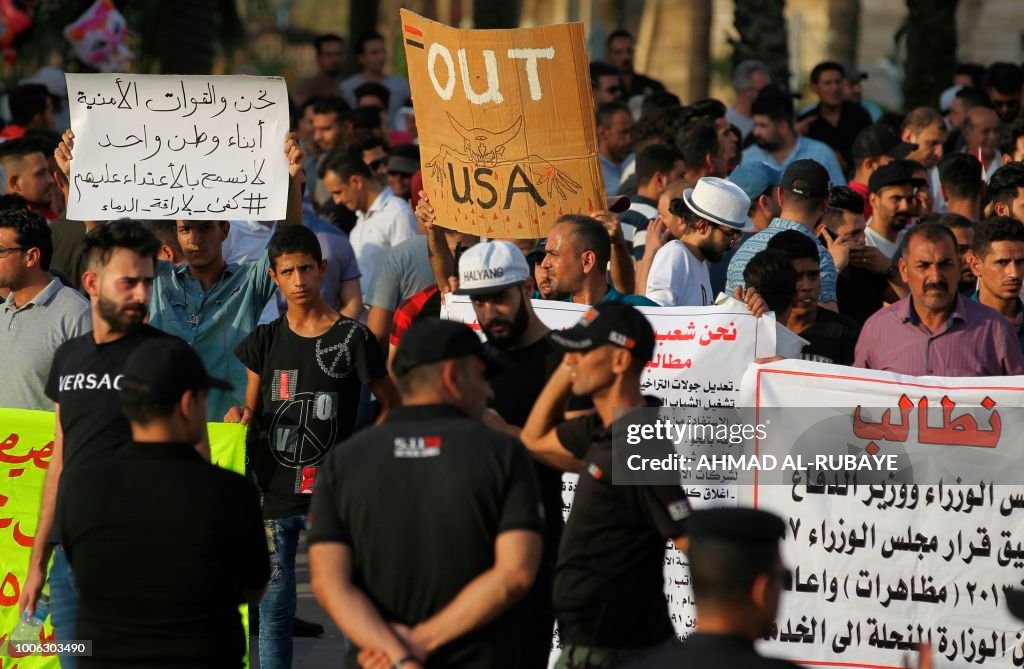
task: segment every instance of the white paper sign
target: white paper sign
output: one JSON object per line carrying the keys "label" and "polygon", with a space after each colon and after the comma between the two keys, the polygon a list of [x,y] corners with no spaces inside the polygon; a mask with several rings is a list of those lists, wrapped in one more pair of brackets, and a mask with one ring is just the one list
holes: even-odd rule
{"label": "white paper sign", "polygon": [[289,128],[289,109],[285,79],[278,77],[138,75],[126,74],[67,74],[71,123],[75,135],[67,217],[73,220],[147,219],[280,220],[285,218],[288,186],[287,161],[284,154],[284,140]]}

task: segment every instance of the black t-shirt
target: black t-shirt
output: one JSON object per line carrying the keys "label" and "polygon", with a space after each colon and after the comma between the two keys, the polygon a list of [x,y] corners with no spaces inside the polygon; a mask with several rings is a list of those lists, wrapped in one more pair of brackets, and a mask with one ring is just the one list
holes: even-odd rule
{"label": "black t-shirt", "polygon": [[383,377],[387,372],[378,346],[368,328],[356,321],[343,316],[321,336],[313,338],[299,336],[290,329],[286,315],[271,323],[259,326],[236,347],[235,354],[246,367],[260,376],[261,409],[254,418],[250,434],[252,465],[258,485],[264,494],[264,517],[272,519],[307,513],[321,463],[331,448],[351,436],[358,408],[361,386]]}
{"label": "black t-shirt", "polygon": [[554,605],[563,643],[600,647],[643,647],[655,645],[673,637],[674,633],[663,589],[663,572],[666,541],[685,535],[690,508],[686,495],[678,485],[612,485],[612,437],[622,419],[605,428],[599,415],[592,414],[560,424],[556,430],[560,442],[583,462],[572,508],[561,541],[554,585]]}
{"label": "black t-shirt", "polygon": [[131,443],[103,463],[90,463],[62,476],[64,483],[56,514],[63,528],[63,540],[80,592],[79,617],[76,638],[93,640],[93,656],[81,659],[81,666],[241,667],[246,646],[239,612],[244,590],[258,590],[269,578],[269,562],[257,491],[244,477],[205,462],[189,443]]}
{"label": "black t-shirt", "polygon": [[802,359],[811,361],[844,365],[852,365],[855,357],[855,348],[861,328],[851,318],[819,307],[815,323],[798,334],[810,343],[802,349]]}
{"label": "black t-shirt", "polygon": [[805,134],[810,138],[823,142],[840,153],[846,162],[846,166],[852,165],[852,144],[861,130],[872,124],[872,119],[866,110],[858,104],[844,101],[841,106],[838,126],[834,126],[821,115],[820,107],[816,106],[811,110],[801,116],[800,120],[813,115],[818,116],[811,124]]}
{"label": "black t-shirt", "polygon": [[130,424],[121,411],[119,392],[125,361],[136,348],[149,338],[171,336],[147,325],[143,325],[132,332],[112,342],[97,344],[91,332],[69,340],[60,346],[55,353],[45,390],[47,396],[59,405],[61,426],[63,431],[63,471],[65,475],[83,462],[110,455],[131,440]]}
{"label": "black t-shirt", "polygon": [[[542,531],[542,510],[530,458],[518,440],[492,430],[448,405],[396,407],[383,424],[360,432],[331,452],[324,464],[313,500],[309,542],[341,542],[352,548],[353,583],[366,594],[385,620],[413,625],[429,618],[445,607],[470,581],[493,566],[495,537],[509,530]],[[427,667],[516,667],[520,637],[511,616],[503,615],[483,628],[442,647],[429,659]],[[349,656],[354,661],[357,648]]]}
{"label": "black t-shirt", "polygon": [[840,313],[850,318],[860,326],[872,315],[884,306],[886,292],[889,286],[887,276],[857,267],[848,267],[837,276],[837,300]]}

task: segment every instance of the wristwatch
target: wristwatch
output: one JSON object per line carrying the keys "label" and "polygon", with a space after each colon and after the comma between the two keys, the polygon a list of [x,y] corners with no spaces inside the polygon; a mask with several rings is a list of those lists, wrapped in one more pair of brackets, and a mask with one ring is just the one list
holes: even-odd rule
{"label": "wristwatch", "polygon": [[417,658],[410,654],[399,659],[392,665],[392,669],[401,669],[406,664],[410,662],[418,662]]}

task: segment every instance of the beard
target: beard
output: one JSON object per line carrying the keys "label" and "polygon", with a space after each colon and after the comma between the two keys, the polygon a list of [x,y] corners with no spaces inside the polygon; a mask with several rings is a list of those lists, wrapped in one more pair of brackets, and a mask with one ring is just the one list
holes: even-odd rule
{"label": "beard", "polygon": [[[487,326],[482,328],[489,343],[501,350],[510,350],[516,346],[525,332],[529,324],[529,314],[526,302],[526,298],[521,296],[521,302],[512,320],[498,319],[493,320]],[[490,330],[496,325],[506,326],[506,333],[496,337]]]}
{"label": "beard", "polygon": [[770,152],[777,150],[781,144],[778,141],[770,139],[762,138],[756,138],[755,142],[758,147],[765,151]]}
{"label": "beard", "polygon": [[99,315],[114,333],[127,334],[141,326],[147,314],[147,305],[143,303],[127,303],[121,306],[101,295],[98,301]]}

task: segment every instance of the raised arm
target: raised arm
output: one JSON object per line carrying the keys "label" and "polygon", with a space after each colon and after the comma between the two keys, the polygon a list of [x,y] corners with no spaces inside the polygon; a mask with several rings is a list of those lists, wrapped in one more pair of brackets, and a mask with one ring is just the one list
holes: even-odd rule
{"label": "raised arm", "polygon": [[437,285],[442,294],[450,290],[448,277],[456,275],[455,260],[444,234],[445,229],[436,223],[436,214],[425,191],[420,191],[420,197],[415,211],[417,218],[426,232],[431,268]]}
{"label": "raised arm", "polygon": [[298,225],[302,223],[302,194],[304,189],[306,177],[304,167],[306,156],[299,143],[297,133],[289,133],[285,139],[284,151],[288,162],[289,181],[286,217],[282,223],[286,225]]}

